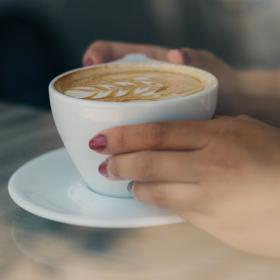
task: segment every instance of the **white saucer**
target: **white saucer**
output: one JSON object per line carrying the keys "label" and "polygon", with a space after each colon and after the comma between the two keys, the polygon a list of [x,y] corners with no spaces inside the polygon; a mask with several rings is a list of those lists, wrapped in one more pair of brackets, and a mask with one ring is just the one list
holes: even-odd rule
{"label": "white saucer", "polygon": [[103,196],[93,192],[85,185],[81,179],[65,149],[58,149],[45,154],[34,159],[24,165],[14,173],[9,182],[9,193],[14,202],[24,209],[38,216],[59,222],[82,226],[108,228],[121,228],[140,227],[162,225],[178,223],[182,222],[181,218],[164,209],[160,209],[140,203],[133,199],[126,199],[114,198]]}

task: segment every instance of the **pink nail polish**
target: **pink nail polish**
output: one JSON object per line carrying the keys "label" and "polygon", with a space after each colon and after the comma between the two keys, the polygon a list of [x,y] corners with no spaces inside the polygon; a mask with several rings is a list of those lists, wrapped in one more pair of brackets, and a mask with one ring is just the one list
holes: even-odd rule
{"label": "pink nail polish", "polygon": [[105,136],[101,134],[99,135],[98,135],[94,137],[90,140],[89,145],[90,149],[94,150],[95,151],[99,152],[103,151],[106,147],[107,145],[107,140],[106,136]]}
{"label": "pink nail polish", "polygon": [[94,62],[92,58],[87,58],[85,62],[85,66],[89,66],[94,64]]}
{"label": "pink nail polish", "polygon": [[192,60],[191,56],[190,55],[186,49],[181,49],[181,52],[183,56],[184,64],[191,64]]}
{"label": "pink nail polish", "polygon": [[101,163],[98,169],[99,173],[104,176],[107,177],[107,161],[106,161],[102,163]]}

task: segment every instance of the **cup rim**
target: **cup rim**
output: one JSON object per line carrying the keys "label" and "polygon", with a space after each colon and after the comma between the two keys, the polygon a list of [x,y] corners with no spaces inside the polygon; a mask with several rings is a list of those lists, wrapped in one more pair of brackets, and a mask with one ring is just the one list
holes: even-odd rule
{"label": "cup rim", "polygon": [[[109,63],[105,63],[91,66],[81,67],[76,68],[65,72],[53,78],[49,84],[49,96],[54,94],[63,100],[67,102],[74,102],[77,104],[99,107],[103,107],[104,105],[108,107],[131,106],[139,106],[137,107],[146,106],[159,104],[174,103],[179,102],[183,100],[190,100],[202,97],[200,96],[211,94],[212,91],[218,88],[218,79],[211,73],[205,70],[198,68],[186,65],[180,65],[169,63],[164,62],[160,63],[138,63],[133,62],[127,63],[120,63],[113,62]],[[198,72],[208,76],[211,80],[211,85],[202,90],[192,94],[191,95],[181,96],[159,100],[153,101],[155,100],[136,101],[124,102],[104,101],[90,100],[75,98],[64,94],[59,91],[55,88],[55,83],[61,78],[72,73],[87,69],[101,67],[108,65],[119,66],[117,65],[126,66],[135,66],[135,64],[142,66],[157,67],[166,65],[167,66],[171,66],[178,67],[187,69],[191,69]]]}

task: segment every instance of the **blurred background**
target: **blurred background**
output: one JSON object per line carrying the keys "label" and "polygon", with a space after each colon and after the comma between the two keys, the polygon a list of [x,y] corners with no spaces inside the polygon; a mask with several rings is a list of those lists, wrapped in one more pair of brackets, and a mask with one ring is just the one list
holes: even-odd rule
{"label": "blurred background", "polygon": [[217,54],[233,66],[241,68],[278,68],[280,63],[280,19],[279,15],[280,7],[280,0],[149,0],[139,0],[135,1],[127,0],[83,0],[79,1],[71,0],[0,0],[0,100],[29,104],[33,106],[49,108],[47,87],[50,80],[59,73],[81,65],[81,58],[84,51],[90,43],[97,39],[101,39],[158,44],[170,47],[181,47],[185,46],[202,49],[207,49]]}

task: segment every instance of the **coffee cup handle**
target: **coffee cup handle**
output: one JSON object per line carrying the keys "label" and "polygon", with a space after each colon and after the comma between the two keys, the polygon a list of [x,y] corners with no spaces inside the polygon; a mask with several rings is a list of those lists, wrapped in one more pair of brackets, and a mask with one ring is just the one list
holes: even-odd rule
{"label": "coffee cup handle", "polygon": [[144,54],[140,53],[131,53],[133,54],[129,54],[118,60],[112,62],[112,64],[117,63],[151,63],[161,63],[163,62],[153,59],[152,59]]}

